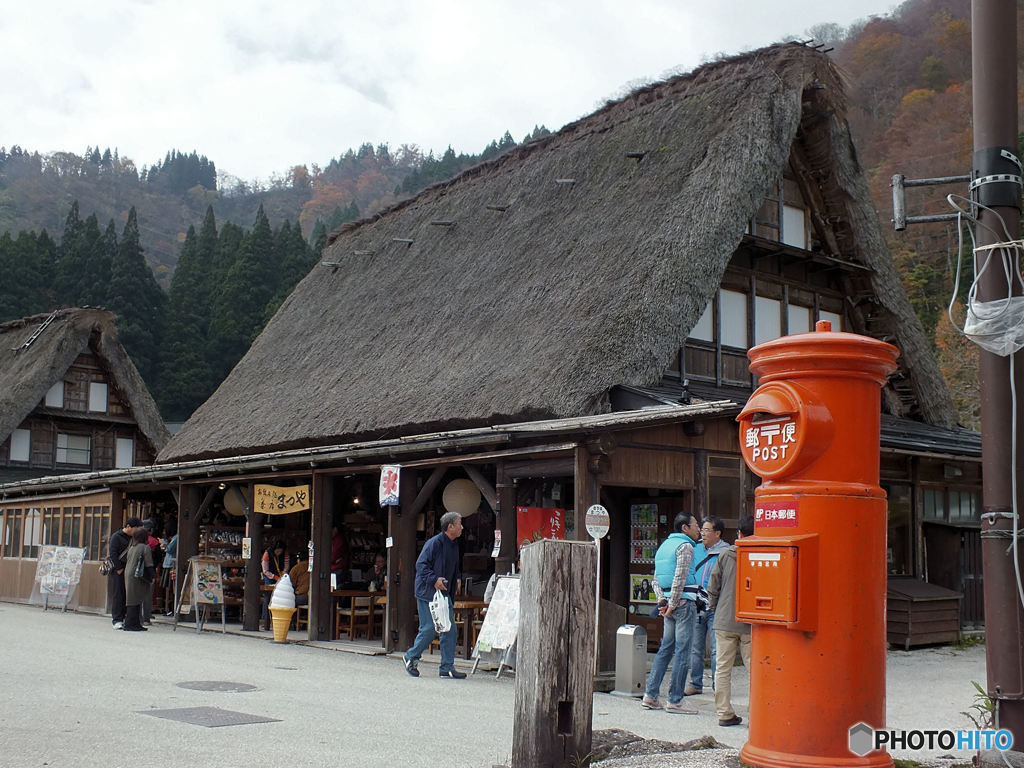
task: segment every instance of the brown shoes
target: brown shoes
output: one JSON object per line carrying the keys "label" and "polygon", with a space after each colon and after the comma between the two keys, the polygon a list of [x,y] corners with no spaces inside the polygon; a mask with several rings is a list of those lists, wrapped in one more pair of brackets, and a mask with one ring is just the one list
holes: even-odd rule
{"label": "brown shoes", "polygon": [[732,717],[724,719],[719,719],[718,724],[722,727],[728,727],[738,725],[742,722],[742,718],[737,715],[733,715]]}

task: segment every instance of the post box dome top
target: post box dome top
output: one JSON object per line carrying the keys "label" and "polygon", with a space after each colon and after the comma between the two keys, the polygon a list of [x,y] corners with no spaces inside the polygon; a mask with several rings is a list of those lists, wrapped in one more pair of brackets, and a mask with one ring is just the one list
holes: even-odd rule
{"label": "post box dome top", "polygon": [[818,321],[814,332],[781,337],[759,345],[748,351],[751,371],[764,382],[784,376],[788,378],[829,375],[868,377],[882,385],[897,368],[896,361],[901,353],[895,346],[868,336],[832,331],[830,321]]}

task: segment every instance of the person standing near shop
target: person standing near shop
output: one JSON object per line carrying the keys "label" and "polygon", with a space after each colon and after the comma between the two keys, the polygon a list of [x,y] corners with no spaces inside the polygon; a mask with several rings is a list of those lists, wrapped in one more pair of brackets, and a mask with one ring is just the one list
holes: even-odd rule
{"label": "person standing near shop", "polygon": [[141,622],[142,604],[151,594],[151,588],[155,573],[152,551],[148,544],[149,532],[139,525],[133,533],[133,543],[127,552],[125,574],[126,600],[126,616],[123,627],[124,631],[147,631]]}
{"label": "person standing near shop", "polygon": [[131,544],[135,529],[141,526],[141,520],[134,516],[127,519],[123,528],[111,535],[108,545],[108,556],[115,567],[108,573],[108,591],[111,607],[112,624],[115,629],[123,629],[126,613],[125,570],[127,551]]}
{"label": "person standing near shop", "polygon": [[688,512],[680,512],[673,520],[673,531],[660,546],[655,555],[655,591],[659,601],[659,613],[663,618],[663,631],[661,644],[653,662],[641,704],[645,709],[662,709],[659,694],[663,679],[671,659],[672,671],[667,704],[663,707],[666,712],[681,714],[698,714],[698,710],[683,704],[684,686],[688,671],[696,613],[695,595],[685,590],[693,562],[694,544],[699,535],[699,526],[696,519]]}
{"label": "person standing near shop", "polygon": [[454,512],[447,512],[440,518],[440,532],[427,541],[417,560],[414,589],[419,619],[419,630],[414,642],[404,655],[405,669],[411,677],[419,677],[418,663],[423,653],[435,637],[434,625],[429,606],[436,590],[443,592],[447,596],[450,624],[450,630],[440,635],[441,663],[439,673],[441,678],[464,679],[466,674],[455,669],[454,663],[457,629],[454,616],[453,599],[461,587],[461,569],[459,561],[459,550],[456,541],[463,529],[461,516]]}
{"label": "person standing near shop", "polygon": [[[750,671],[751,628],[749,623],[737,621],[735,614],[736,546],[728,546],[720,556],[711,574],[708,589],[711,607],[714,612],[714,628],[717,646],[717,662],[715,692],[715,702],[719,725],[725,727],[739,725],[743,719],[734,712],[731,701],[731,675],[738,648],[745,667]],[[740,520],[737,539],[753,535],[754,523],[752,516]]]}
{"label": "person standing near shop", "polygon": [[[684,691],[684,696],[698,695],[703,692],[704,666],[705,655],[709,641],[713,685],[715,680],[716,646],[714,632],[714,609],[707,606],[701,611],[699,603],[691,654],[690,671],[690,681]],[[714,567],[718,558],[728,547],[727,543],[721,540],[724,529],[724,521],[717,517],[707,517],[701,525],[701,542],[696,545],[688,582],[706,590]]]}
{"label": "person standing near shop", "polygon": [[[143,521],[142,526],[147,533],[147,544],[151,550],[154,569],[162,565],[163,555],[159,539],[153,534],[156,527],[156,520],[151,517]],[[155,578],[149,582],[147,595],[141,605],[141,619],[144,626],[151,626]]]}

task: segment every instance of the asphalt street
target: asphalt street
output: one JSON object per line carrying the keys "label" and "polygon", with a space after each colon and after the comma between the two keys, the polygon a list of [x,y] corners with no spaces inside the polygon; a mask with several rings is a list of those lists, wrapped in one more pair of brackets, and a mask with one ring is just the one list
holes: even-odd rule
{"label": "asphalt street", "polygon": [[[0,766],[114,767],[281,766],[440,766],[486,768],[511,762],[515,678],[480,672],[463,681],[438,679],[436,666],[425,661],[420,679],[408,677],[398,657],[364,655],[297,643],[275,644],[266,633],[248,636],[207,631],[197,635],[192,625],[158,624],[145,634],[113,631],[108,617],[43,610],[37,607],[0,602],[0,645],[3,649],[3,684],[0,688]],[[972,680],[985,680],[984,647],[957,650],[947,647],[888,654],[887,710],[890,728],[967,728],[971,723],[960,713],[972,704]],[[642,710],[633,698],[595,693],[593,728],[621,728],[646,737],[682,742],[708,734],[737,749],[746,741],[747,727],[719,728],[709,685],[705,694],[687,699],[702,711],[697,717]],[[151,711],[209,707],[275,720],[271,722],[209,727],[152,716]],[[734,676],[734,703],[740,715],[747,716],[746,672],[738,667]],[[194,690],[181,683],[227,683],[253,686],[249,691]],[[894,755],[921,759],[945,753],[898,753]]]}

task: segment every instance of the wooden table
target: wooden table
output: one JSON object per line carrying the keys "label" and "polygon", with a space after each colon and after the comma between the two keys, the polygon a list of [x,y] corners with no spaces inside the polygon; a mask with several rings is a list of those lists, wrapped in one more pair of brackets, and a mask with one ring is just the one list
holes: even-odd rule
{"label": "wooden table", "polygon": [[[368,623],[367,640],[371,639],[373,629],[375,622],[376,608],[378,600],[374,598],[380,598],[386,596],[386,591],[380,591],[356,590],[349,589],[335,589],[330,591],[333,598],[370,598],[368,601]],[[335,622],[334,640],[338,638],[337,622]],[[349,639],[352,640],[352,625],[350,621]],[[335,604],[334,609],[334,615],[337,616],[337,607]]]}
{"label": "wooden table", "polygon": [[461,615],[463,623],[463,658],[467,659],[471,658],[473,648],[471,643],[472,627],[473,621],[478,617],[479,613],[487,604],[482,598],[472,597],[457,597],[453,602],[453,608],[457,623]]}

